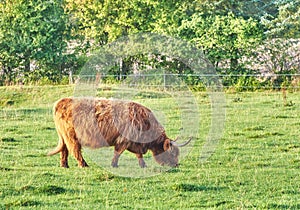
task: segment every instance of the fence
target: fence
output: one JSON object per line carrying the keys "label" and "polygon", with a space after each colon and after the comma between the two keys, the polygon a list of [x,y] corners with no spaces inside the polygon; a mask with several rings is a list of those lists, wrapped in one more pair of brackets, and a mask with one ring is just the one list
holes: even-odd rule
{"label": "fence", "polygon": [[69,82],[71,84],[75,84],[81,81],[86,81],[83,83],[90,83],[106,85],[119,84],[124,83],[132,85],[141,84],[150,88],[160,88],[177,87],[179,88],[186,85],[192,90],[199,91],[203,91],[209,86],[218,85],[222,87],[224,91],[232,90],[233,91],[245,91],[268,90],[284,90],[299,91],[300,81],[300,74],[242,74],[236,75],[232,74],[226,75],[222,74],[218,75],[204,74],[200,75],[192,74],[150,74],[114,75],[96,74],[94,75],[78,75],[74,76],[70,75]]}

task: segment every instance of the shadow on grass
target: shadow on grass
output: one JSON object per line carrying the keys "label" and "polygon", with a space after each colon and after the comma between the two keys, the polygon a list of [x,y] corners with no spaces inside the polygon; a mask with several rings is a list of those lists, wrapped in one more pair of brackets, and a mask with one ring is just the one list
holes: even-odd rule
{"label": "shadow on grass", "polygon": [[14,169],[4,167],[0,167],[0,171],[12,171]]}
{"label": "shadow on grass", "polygon": [[284,136],[284,134],[277,132],[266,132],[268,133],[264,133],[251,135],[247,138],[253,138],[251,139],[255,138],[253,139],[260,138],[265,138],[275,136]]}
{"label": "shadow on grass", "polygon": [[177,184],[173,186],[173,189],[177,191],[190,192],[208,191],[218,191],[223,189],[225,188],[220,187],[210,186],[206,186],[194,184],[190,184],[180,183],[182,184]]}
{"label": "shadow on grass", "polygon": [[0,138],[0,143],[1,141],[4,142],[17,142],[17,140],[13,137],[2,137],[4,138]]}
{"label": "shadow on grass", "polygon": [[268,209],[300,209],[300,203],[292,205],[284,204],[272,204],[268,205]]}
{"label": "shadow on grass", "polygon": [[38,201],[23,199],[19,200],[18,200],[5,204],[4,207],[5,209],[9,209],[17,207],[37,207],[42,205],[42,203]]}
{"label": "shadow on grass", "polygon": [[38,187],[30,185],[26,185],[18,189],[17,188],[15,193],[20,194],[21,194],[25,192],[35,194],[55,195],[66,193],[68,190],[62,187],[57,186],[53,185],[49,185],[41,186]]}
{"label": "shadow on grass", "polygon": [[137,94],[135,96],[136,99],[153,98],[165,98],[170,97],[170,94],[164,93],[165,92],[147,91],[142,91]]}
{"label": "shadow on grass", "polygon": [[34,192],[39,194],[54,195],[66,193],[68,191],[65,188],[53,185],[45,185],[47,186],[43,186],[35,189]]}
{"label": "shadow on grass", "polygon": [[176,173],[180,172],[180,169],[178,168],[170,168],[170,169],[165,172],[168,173]]}

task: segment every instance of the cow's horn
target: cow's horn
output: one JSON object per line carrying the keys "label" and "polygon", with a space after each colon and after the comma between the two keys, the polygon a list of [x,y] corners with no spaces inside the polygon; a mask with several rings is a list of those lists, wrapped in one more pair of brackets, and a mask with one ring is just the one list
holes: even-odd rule
{"label": "cow's horn", "polygon": [[184,143],[180,144],[175,143],[175,142],[177,139],[177,137],[175,141],[173,141],[173,144],[179,147],[181,147],[185,146],[191,142],[192,138],[191,136],[189,139],[189,140]]}

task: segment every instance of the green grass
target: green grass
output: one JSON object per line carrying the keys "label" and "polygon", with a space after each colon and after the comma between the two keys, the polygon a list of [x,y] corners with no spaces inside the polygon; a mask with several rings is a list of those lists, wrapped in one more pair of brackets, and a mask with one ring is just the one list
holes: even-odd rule
{"label": "green grass", "polygon": [[[52,108],[53,102],[60,98],[73,95],[73,86],[44,86],[42,87],[0,87],[0,94],[0,199],[0,209],[25,209],[29,208],[48,209],[199,209],[245,209],[249,208],[264,209],[300,209],[300,143],[299,139],[300,135],[300,96],[298,92],[287,94],[287,100],[294,102],[285,106],[280,92],[269,91],[248,93],[226,93],[226,125],[223,136],[216,148],[215,153],[204,163],[198,162],[202,147],[210,127],[210,99],[206,93],[194,93],[200,112],[200,133],[188,155],[181,159],[180,167],[146,178],[128,178],[119,176],[100,166],[86,152],[83,154],[90,166],[89,168],[77,168],[77,164],[73,157],[69,157],[70,169],[59,168],[59,155],[48,157],[44,154],[56,146],[57,136],[52,118]],[[164,110],[164,116],[166,128],[171,137],[175,137],[180,125],[180,110],[175,109],[177,104],[169,105],[172,100],[168,94],[145,92],[137,95],[135,99],[157,110]],[[127,153],[120,157],[120,170],[124,170],[121,166],[127,156],[137,163],[134,155]],[[114,95],[113,89],[101,89],[100,95],[109,97]],[[146,162],[150,165],[152,157],[148,154]],[[111,153],[108,159],[113,158]]]}

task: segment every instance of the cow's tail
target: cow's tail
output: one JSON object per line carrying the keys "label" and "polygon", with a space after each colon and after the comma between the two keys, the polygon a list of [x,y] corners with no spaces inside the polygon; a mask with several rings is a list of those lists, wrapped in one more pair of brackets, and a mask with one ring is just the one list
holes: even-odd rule
{"label": "cow's tail", "polygon": [[50,156],[54,155],[62,151],[63,145],[64,147],[64,142],[60,139],[59,139],[57,147],[52,151],[51,151],[46,155]]}

